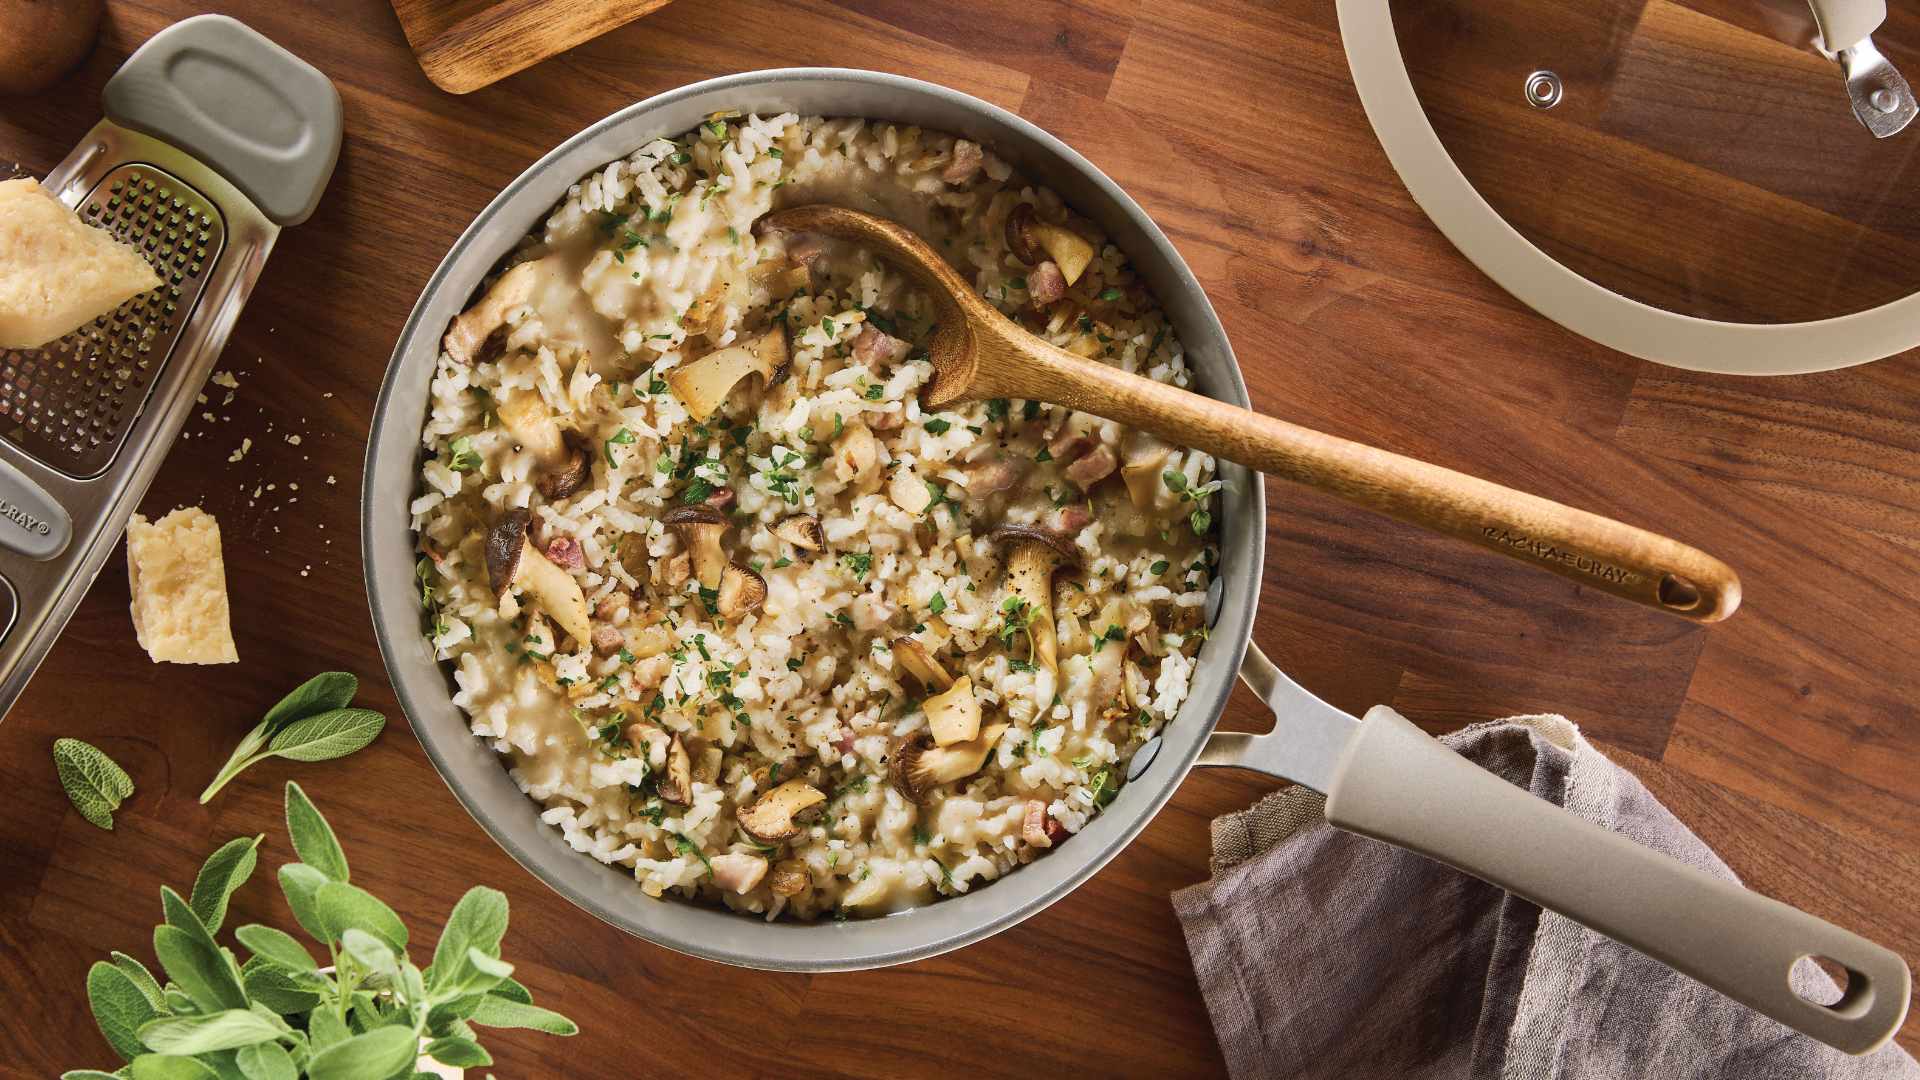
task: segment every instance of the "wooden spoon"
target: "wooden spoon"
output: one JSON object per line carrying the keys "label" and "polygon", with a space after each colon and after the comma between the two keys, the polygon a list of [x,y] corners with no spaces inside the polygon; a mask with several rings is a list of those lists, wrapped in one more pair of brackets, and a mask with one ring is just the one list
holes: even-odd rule
{"label": "wooden spoon", "polygon": [[946,261],[911,231],[890,220],[835,206],[811,205],[770,213],[755,226],[759,232],[814,233],[857,242],[889,258],[928,289],[940,312],[928,349],[935,373],[921,394],[924,407],[935,410],[966,401],[998,398],[1039,400],[1121,422],[1189,447],[1331,493],[1344,500],[1550,570],[1580,583],[1699,623],[1715,622],[1733,613],[1740,600],[1740,580],[1729,566],[1702,551],[1651,532],[1454,471],[1252,412],[1069,353],[1022,329],[983,299]]}

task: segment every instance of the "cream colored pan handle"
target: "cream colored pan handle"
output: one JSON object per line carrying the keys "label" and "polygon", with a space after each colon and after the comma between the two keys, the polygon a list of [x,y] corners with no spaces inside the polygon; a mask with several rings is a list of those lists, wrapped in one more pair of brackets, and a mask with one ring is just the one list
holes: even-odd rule
{"label": "cream colored pan handle", "polygon": [[[1850,931],[1647,848],[1562,810],[1467,761],[1385,706],[1367,712],[1328,793],[1327,819],[1340,828],[1383,840],[1447,863],[1613,938],[1796,1030],[1849,1053],[1863,1054],[1881,1047],[1898,1030],[1907,1011],[1911,986],[1909,968],[1900,956]],[[1791,968],[1806,956],[1826,956],[1847,970],[1848,984],[1839,1002],[1825,1006],[1798,996],[1788,983]]]}
{"label": "cream colored pan handle", "polygon": [[[1441,861],[1611,937],[1802,1033],[1849,1053],[1864,1054],[1883,1046],[1898,1030],[1908,1010],[1912,976],[1902,957],[1850,931],[1663,855],[1576,816],[1470,763],[1384,705],[1357,721],[1294,684],[1251,644],[1240,674],[1277,715],[1271,734],[1214,733],[1198,763],[1251,768],[1325,791],[1329,823]],[[1825,957],[1845,968],[1849,979],[1840,1000],[1827,1006],[1797,996],[1788,979],[1794,964],[1809,956]]]}

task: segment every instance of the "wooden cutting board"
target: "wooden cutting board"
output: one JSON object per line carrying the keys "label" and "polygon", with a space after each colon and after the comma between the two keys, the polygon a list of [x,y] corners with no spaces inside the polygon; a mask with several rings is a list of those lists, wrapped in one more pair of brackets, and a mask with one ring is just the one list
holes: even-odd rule
{"label": "wooden cutting board", "polygon": [[465,95],[662,7],[671,0],[391,0],[416,59],[433,83],[451,93]]}

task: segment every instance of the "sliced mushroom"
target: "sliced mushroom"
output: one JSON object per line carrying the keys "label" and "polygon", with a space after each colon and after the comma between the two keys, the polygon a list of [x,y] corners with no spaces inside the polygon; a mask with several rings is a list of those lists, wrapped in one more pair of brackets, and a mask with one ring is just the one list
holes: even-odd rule
{"label": "sliced mushroom", "polygon": [[771,891],[776,895],[790,898],[806,892],[811,886],[811,877],[804,863],[799,860],[786,860],[774,867],[768,880]]}
{"label": "sliced mushroom", "polygon": [[737,894],[744,894],[753,890],[767,874],[769,865],[765,858],[741,852],[729,852],[711,857],[712,879],[717,886]]}
{"label": "sliced mushroom", "polygon": [[1170,447],[1150,435],[1136,431],[1129,435],[1120,472],[1133,505],[1140,510],[1150,509],[1157,502],[1164,465],[1170,454]]}
{"label": "sliced mushroom", "polygon": [[1127,705],[1134,710],[1145,709],[1152,701],[1151,685],[1141,669],[1132,659],[1124,661],[1122,677],[1122,687]]}
{"label": "sliced mushroom", "polygon": [[936,746],[945,747],[970,741],[978,736],[981,720],[981,711],[969,677],[962,676],[943,692],[925,700],[923,706]]}
{"label": "sliced mushroom", "polygon": [[545,612],[579,643],[591,641],[591,627],[584,595],[577,581],[569,574],[555,565],[531,543],[527,531],[531,516],[525,509],[507,512],[488,534],[485,551],[490,583],[498,598],[515,588],[521,589],[539,603]]}
{"label": "sliced mushroom", "polygon": [[770,301],[783,301],[807,289],[811,282],[810,272],[806,265],[791,259],[779,259],[759,263],[749,270],[749,280],[766,287]]}
{"label": "sliced mushroom", "polygon": [[1008,593],[1022,602],[1021,617],[1025,618],[1032,643],[1031,661],[1057,674],[1057,641],[1053,608],[1052,575],[1063,565],[1078,566],[1078,554],[1070,539],[1051,530],[1021,525],[1003,525],[993,531],[990,536],[1005,552]]}
{"label": "sliced mushroom", "polygon": [[550,501],[564,499],[580,489],[590,478],[593,458],[591,448],[584,438],[569,430],[565,435],[566,456],[559,465],[546,467],[535,481],[537,490]]}
{"label": "sliced mushroom", "polygon": [[907,637],[893,639],[890,646],[892,653],[902,666],[924,686],[930,689],[943,691],[954,685],[954,679],[918,640]]}
{"label": "sliced mushroom", "polygon": [[784,520],[773,528],[774,535],[801,550],[811,552],[823,550],[825,546],[824,531],[818,518],[811,515],[797,515]]}
{"label": "sliced mushroom", "polygon": [[788,354],[784,331],[776,327],[751,342],[717,350],[667,372],[666,379],[676,397],[681,400],[695,420],[704,421],[717,411],[737,384],[745,377],[756,374],[768,379],[787,362]]}
{"label": "sliced mushroom", "polygon": [[674,529],[691,555],[693,574],[704,588],[718,589],[728,562],[722,545],[727,525],[727,518],[718,511],[703,504],[673,508],[661,516],[662,523]]}
{"label": "sliced mushroom", "polygon": [[742,829],[753,839],[768,844],[778,843],[800,835],[799,815],[825,802],[826,795],[803,780],[793,780],[780,785],[737,814]]}
{"label": "sliced mushroom", "polygon": [[556,257],[518,264],[501,276],[478,303],[454,319],[443,341],[443,349],[458,362],[471,365],[484,359],[494,350],[496,335],[504,336],[506,312],[530,301],[541,278],[550,269],[558,266]]}
{"label": "sliced mushroom", "polygon": [[518,444],[530,452],[538,465],[544,469],[563,463],[567,457],[567,449],[562,430],[552,410],[538,392],[531,390],[516,390],[497,402],[496,412],[502,423]]}
{"label": "sliced mushroom", "polygon": [[767,595],[766,581],[754,570],[736,562],[729,564],[724,568],[718,590],[717,612],[723,618],[736,619],[757,608],[763,603]]}
{"label": "sliced mushroom", "polygon": [[1006,225],[1006,239],[1010,250],[1022,262],[1031,266],[1049,259],[1055,263],[1068,286],[1077,282],[1093,259],[1096,253],[1092,245],[1072,230],[1040,220],[1031,204],[1022,203],[1010,213]]}
{"label": "sliced mushroom", "polygon": [[890,765],[890,783],[904,796],[917,803],[923,802],[930,792],[941,785],[964,779],[979,771],[1010,725],[997,721],[972,740],[943,747],[934,745],[933,738],[923,732],[897,742],[892,751]]}
{"label": "sliced mushroom", "polygon": [[691,760],[680,735],[673,735],[667,751],[664,769],[658,774],[657,787],[662,801],[679,805],[690,805],[692,793]]}

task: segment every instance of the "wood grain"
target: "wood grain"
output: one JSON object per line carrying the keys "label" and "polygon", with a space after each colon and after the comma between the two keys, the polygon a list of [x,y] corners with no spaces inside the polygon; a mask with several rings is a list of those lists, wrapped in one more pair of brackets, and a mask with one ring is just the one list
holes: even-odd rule
{"label": "wood grain", "polygon": [[658,9],[670,0],[392,0],[395,12],[424,72],[438,88],[462,95],[490,84]]}
{"label": "wood grain", "polygon": [[[630,939],[580,913],[521,870],[463,814],[400,721],[372,640],[357,556],[358,482],[371,407],[395,336],[428,276],[462,227],[517,172],[570,133],[631,102],[702,76],[785,64],[880,68],[941,82],[1018,111],[1082,151],[1138,199],[1187,258],[1228,326],[1259,410],[1679,536],[1725,558],[1744,579],[1742,611],[1709,629],[1673,620],[1293,485],[1274,483],[1257,638],[1306,687],[1355,712],[1385,701],[1434,731],[1509,712],[1563,711],[1609,748],[1756,888],[1920,958],[1920,674],[1911,639],[1920,618],[1920,368],[1913,354],[1830,375],[1751,381],[1663,369],[1608,352],[1541,320],[1481,277],[1433,230],[1391,173],[1349,84],[1331,5],[1300,0],[982,0],[963,9],[881,0],[679,3],[470,95],[446,97],[422,76],[387,0],[308,6],[237,0],[222,6],[330,75],[347,105],[341,168],[313,220],[284,234],[221,362],[242,384],[232,403],[216,392],[171,453],[141,511],[199,502],[222,520],[241,664],[216,670],[150,665],[131,636],[123,561],[112,561],[0,732],[0,978],[15,1007],[0,1011],[0,1077],[36,1079],[110,1059],[86,1012],[85,968],[111,947],[147,954],[161,884],[186,887],[205,854],[230,837],[268,832],[263,866],[290,859],[279,819],[280,785],[298,777],[339,828],[358,883],[393,901],[426,948],[459,891],[482,882],[505,890],[514,911],[506,952],[533,991],[581,1020],[578,1039],[492,1034],[498,1076],[1215,1075],[1223,1070],[1167,894],[1206,877],[1207,821],[1271,790],[1246,774],[1196,772],[1136,842],[1080,890],[1018,927],[959,952],[887,972],[809,977],[722,969]],[[1453,85],[1435,119],[1482,186],[1536,199],[1536,219],[1577,239],[1594,222],[1548,203],[1586,188],[1639,198],[1671,228],[1595,237],[1647,255],[1627,269],[1671,297],[1718,285],[1728,306],[1785,312],[1850,264],[1784,265],[1769,254],[1773,228],[1811,228],[1806,244],[1901,253],[1920,227],[1912,211],[1853,216],[1782,161],[1768,180],[1739,144],[1654,145],[1657,131],[1575,127],[1583,94],[1539,117],[1518,104],[1520,80],[1538,56],[1569,74],[1650,62],[1685,14],[1656,8],[1640,39],[1641,8],[1512,5],[1594,22],[1576,50],[1489,12],[1450,28],[1510,66],[1414,51],[1423,92]],[[376,744],[344,764],[263,763],[203,808],[195,796],[264,707],[313,671],[346,667],[395,722]],[[201,6],[178,0],[112,0],[103,41],[84,65],[31,107],[0,106],[0,154],[44,173],[97,118],[99,88],[135,46]],[[62,798],[48,752],[59,735],[89,739],[121,760],[139,786],[111,834],[87,826]],[[1593,153],[1553,192],[1528,188],[1504,122],[1517,108],[1535,137]],[[1754,19],[1755,4],[1690,2],[1728,55],[1767,55],[1794,30]],[[1816,121],[1822,146],[1852,154],[1823,97],[1749,123],[1754,147],[1783,146]],[[290,925],[277,889],[259,879],[237,897],[235,920]],[[1892,5],[1887,51],[1909,74],[1920,71],[1910,5]],[[1235,693],[1222,724],[1245,731],[1267,726],[1249,694]],[[1761,270],[1719,280],[1700,269],[1707,258]],[[1887,190],[1895,208],[1919,190],[1894,168]],[[1920,1017],[1900,1038],[1920,1050]]]}

